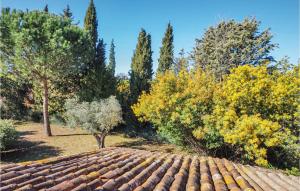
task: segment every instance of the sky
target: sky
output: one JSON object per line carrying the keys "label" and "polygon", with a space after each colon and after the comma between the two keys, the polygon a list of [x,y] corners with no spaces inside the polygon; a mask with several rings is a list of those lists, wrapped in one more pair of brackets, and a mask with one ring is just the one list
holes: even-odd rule
{"label": "sky", "polygon": [[[272,43],[276,43],[280,46],[271,53],[277,61],[285,56],[289,56],[292,63],[297,63],[300,56],[299,43],[299,0],[194,0],[94,0],[96,8],[98,20],[98,33],[100,38],[103,38],[106,44],[107,58],[111,40],[114,39],[116,47],[116,72],[127,74],[130,69],[131,57],[136,46],[138,34],[143,27],[151,35],[152,39],[153,61],[153,69],[156,70],[158,57],[162,39],[168,22],[172,23],[174,30],[174,51],[176,56],[182,47],[186,52],[190,52],[194,48],[196,38],[201,38],[208,27],[214,26],[220,21],[232,19],[240,21],[247,17],[254,17],[261,22],[260,31],[270,28],[273,35]],[[56,13],[61,13],[68,3],[74,16],[74,21],[79,23],[79,26],[83,26],[84,17],[90,0],[0,0],[1,7],[9,7],[23,10],[30,9],[28,10],[43,9],[48,3],[49,12]]]}

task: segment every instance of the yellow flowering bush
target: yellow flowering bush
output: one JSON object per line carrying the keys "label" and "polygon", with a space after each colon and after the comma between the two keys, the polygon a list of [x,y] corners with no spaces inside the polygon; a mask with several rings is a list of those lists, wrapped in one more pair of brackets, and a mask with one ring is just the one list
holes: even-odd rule
{"label": "yellow flowering bush", "polygon": [[297,110],[299,106],[298,100],[300,83],[297,70],[288,70],[283,72],[275,69],[271,70],[264,65],[255,67],[246,65],[233,69],[229,75],[225,77],[223,81],[216,83],[214,77],[198,68],[191,71],[183,70],[179,74],[169,71],[162,75],[158,75],[152,83],[151,89],[149,93],[143,93],[140,97],[138,103],[131,107],[139,120],[151,122],[158,130],[158,132],[172,142],[181,145],[187,145],[191,143],[191,140],[198,140],[197,145],[221,157],[226,156],[238,156],[247,161],[252,161],[261,166],[267,166],[271,164],[278,164],[285,168],[295,165],[300,155],[297,149],[297,136],[300,130],[297,126],[299,117]]}
{"label": "yellow flowering bush", "polygon": [[296,119],[297,108],[299,104],[298,100],[299,86],[299,79],[293,70],[282,74],[278,71],[269,72],[266,66],[252,67],[254,66],[245,65],[232,70],[230,75],[227,76],[215,93],[214,101],[215,105],[212,115],[209,119],[211,124],[216,127],[226,143],[238,146],[245,152],[245,158],[254,161],[258,164],[264,166],[268,165],[267,156],[268,151],[273,147],[290,146],[295,142],[297,133],[299,129],[295,125],[297,118]]}
{"label": "yellow flowering bush", "polygon": [[149,94],[143,93],[140,97],[138,103],[132,107],[135,114],[140,120],[152,122],[158,129],[160,133],[173,143],[184,144],[189,136],[192,136],[192,131],[196,128],[204,126],[202,117],[212,111],[212,101],[215,84],[212,76],[199,69],[191,71],[184,70],[180,71],[178,75],[172,71],[168,71],[162,75],[158,75],[152,84],[150,92]]}

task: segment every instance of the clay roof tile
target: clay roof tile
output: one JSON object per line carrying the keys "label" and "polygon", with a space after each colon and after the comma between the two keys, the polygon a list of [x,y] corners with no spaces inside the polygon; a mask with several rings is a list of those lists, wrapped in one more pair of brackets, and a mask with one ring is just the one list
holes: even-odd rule
{"label": "clay roof tile", "polygon": [[83,153],[69,156],[46,159],[39,161],[28,162],[1,166],[0,178],[1,180],[0,191],[22,190],[35,191],[41,190],[48,191],[90,191],[94,190],[105,191],[142,191],[146,190],[165,191],[178,191],[182,190],[192,191],[196,190],[207,191],[218,191],[229,190],[233,191],[274,190],[286,190],[297,191],[300,187],[299,178],[294,176],[288,176],[276,171],[253,166],[237,164],[227,160],[209,157],[187,156],[145,151],[126,148],[116,148],[112,147],[93,152]]}

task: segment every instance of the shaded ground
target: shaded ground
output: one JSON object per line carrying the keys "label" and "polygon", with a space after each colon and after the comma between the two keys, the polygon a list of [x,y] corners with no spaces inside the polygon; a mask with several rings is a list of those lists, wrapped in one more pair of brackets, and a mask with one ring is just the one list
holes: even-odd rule
{"label": "shaded ground", "polygon": [[[96,141],[93,136],[90,135],[86,132],[80,129],[72,129],[56,125],[52,125],[51,128],[53,135],[51,138],[44,135],[43,126],[39,123],[21,123],[17,125],[17,129],[20,133],[21,137],[14,147],[15,148],[7,151],[1,152],[1,163],[18,162],[22,162],[42,159],[52,157],[68,155],[97,150],[97,146]],[[154,151],[159,151],[171,153],[186,153],[175,146],[168,144],[161,143],[154,141],[148,141],[142,138],[129,138],[120,133],[114,133],[111,135],[107,136],[105,143],[106,146],[126,147]]]}

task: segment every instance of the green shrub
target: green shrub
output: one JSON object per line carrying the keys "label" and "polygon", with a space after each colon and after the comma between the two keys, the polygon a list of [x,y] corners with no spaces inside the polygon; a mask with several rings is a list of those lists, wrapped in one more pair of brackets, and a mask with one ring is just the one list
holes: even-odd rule
{"label": "green shrub", "polygon": [[15,128],[12,121],[8,120],[0,120],[0,148],[1,150],[5,150],[11,147],[13,144],[18,138],[18,133]]}

